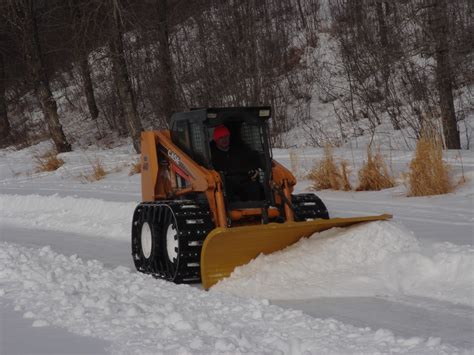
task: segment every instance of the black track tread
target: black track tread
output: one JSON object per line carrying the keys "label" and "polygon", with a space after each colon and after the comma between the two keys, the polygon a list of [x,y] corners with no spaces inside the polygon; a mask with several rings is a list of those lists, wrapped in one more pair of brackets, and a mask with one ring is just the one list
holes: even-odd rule
{"label": "black track tread", "polygon": [[[141,224],[146,220],[150,221],[150,213],[153,215],[152,222],[156,228],[160,231],[160,250],[159,254],[154,261],[154,267],[150,268],[136,267],[139,271],[177,283],[185,283],[200,282],[201,280],[199,265],[202,245],[209,232],[214,228],[209,208],[206,203],[192,201],[180,200],[173,200],[169,201],[145,202],[138,205],[134,214],[132,233],[132,254],[135,260],[139,255],[133,242],[138,237],[139,229],[136,225],[136,221]],[[178,231],[178,253],[177,260],[173,263],[169,261],[166,249],[166,233],[170,220],[173,220]],[[202,223],[196,224],[189,224],[185,221],[191,219],[198,220],[202,220]],[[185,208],[190,205],[198,206],[196,208]]]}
{"label": "black track tread", "polygon": [[[295,209],[295,221],[303,221],[307,219],[329,219],[329,215],[326,207],[320,198],[316,195],[312,193],[306,193],[302,194],[298,194],[292,195],[292,203]],[[308,203],[311,205],[304,205]]]}

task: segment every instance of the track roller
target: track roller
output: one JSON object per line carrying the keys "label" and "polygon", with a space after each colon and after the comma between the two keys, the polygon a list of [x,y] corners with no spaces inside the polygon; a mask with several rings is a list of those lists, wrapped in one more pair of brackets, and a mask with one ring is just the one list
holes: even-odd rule
{"label": "track roller", "polygon": [[200,282],[200,257],[202,244],[209,231],[214,228],[208,207],[204,204],[200,204],[190,201],[183,201],[170,201],[142,203],[137,206],[134,213],[132,227],[132,255],[137,270],[146,273],[177,283],[183,283]]}

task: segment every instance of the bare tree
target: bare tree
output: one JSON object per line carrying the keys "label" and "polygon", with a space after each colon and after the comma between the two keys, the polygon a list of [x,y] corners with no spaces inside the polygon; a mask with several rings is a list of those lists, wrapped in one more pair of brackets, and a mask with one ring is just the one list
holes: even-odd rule
{"label": "bare tree", "polygon": [[36,96],[40,104],[52,138],[58,152],[66,152],[71,150],[71,146],[65,136],[59,118],[57,105],[51,91],[49,79],[45,66],[40,40],[37,13],[42,3],[35,2],[34,0],[10,0],[9,5],[9,13],[7,19],[16,30],[21,40],[31,80],[34,86]]}
{"label": "bare tree", "polygon": [[459,131],[457,125],[456,115],[454,107],[453,88],[454,78],[450,61],[451,50],[449,44],[449,28],[447,10],[448,10],[446,0],[431,0],[430,26],[435,46],[435,52],[436,68],[435,73],[437,86],[439,97],[439,103],[443,127],[443,131],[446,147],[449,149],[461,149]]}
{"label": "bare tree", "polygon": [[0,137],[2,140],[7,138],[10,133],[10,124],[8,119],[5,92],[5,83],[6,79],[5,70],[4,57],[2,52],[0,50]]}
{"label": "bare tree", "polygon": [[175,93],[176,92],[173,74],[173,63],[170,50],[169,25],[169,19],[168,0],[157,0],[158,9],[158,41],[159,45],[158,50],[158,59],[160,70],[160,84],[158,89],[161,94],[163,102],[163,111],[166,118],[169,118],[173,112],[177,110],[177,101]]}
{"label": "bare tree", "polygon": [[[94,24],[91,20],[91,5],[90,1],[69,1],[68,6],[70,13],[70,20],[71,34],[73,38],[74,53],[78,59],[79,71],[82,81],[83,92],[86,99],[88,110],[90,115],[93,120],[97,120],[99,113],[95,96],[90,66],[88,61],[89,47],[93,43],[90,38],[91,25]],[[96,30],[95,25],[91,30]]]}
{"label": "bare tree", "polygon": [[124,19],[121,14],[123,10],[118,0],[110,0],[110,10],[112,15],[110,39],[110,52],[112,63],[113,73],[118,95],[122,110],[132,138],[134,147],[137,152],[140,152],[140,135],[143,128],[137,112],[136,101],[132,87],[124,54],[123,35],[123,23]]}
{"label": "bare tree", "polygon": [[[466,81],[472,62],[470,58],[472,38],[472,20],[470,26],[469,17],[464,15],[468,10],[468,1],[461,0],[450,3],[445,0],[415,0],[390,2],[383,0],[333,0],[331,8],[334,21],[333,34],[338,43],[347,84],[342,86],[348,88],[344,94],[352,103],[346,106],[343,102],[337,106],[348,109],[341,117],[349,122],[354,119],[367,118],[374,129],[388,117],[394,129],[408,128],[407,132],[413,137],[418,137],[426,126],[442,128],[448,147],[459,147],[459,140],[454,103],[456,82]],[[436,124],[438,116],[442,125]]]}
{"label": "bare tree", "polygon": [[82,80],[83,89],[87,104],[90,115],[93,120],[97,120],[99,113],[99,109],[98,109],[95,97],[90,67],[88,61],[88,53],[82,49],[79,53],[79,61],[78,59],[79,64],[80,72]]}

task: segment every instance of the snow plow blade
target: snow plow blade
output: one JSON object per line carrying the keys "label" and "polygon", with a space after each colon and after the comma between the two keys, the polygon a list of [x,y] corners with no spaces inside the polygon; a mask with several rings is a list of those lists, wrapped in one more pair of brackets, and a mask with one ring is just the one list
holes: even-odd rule
{"label": "snow plow blade", "polygon": [[324,219],[302,222],[272,223],[264,225],[248,226],[229,228],[217,228],[210,232],[203,244],[201,256],[201,278],[204,289],[208,289],[220,280],[229,276],[236,267],[246,264],[262,253],[267,254],[283,249],[304,237],[308,237],[315,233],[330,229],[334,227],[347,227],[359,223],[381,220],[386,220],[393,217],[388,214],[362,217]]}

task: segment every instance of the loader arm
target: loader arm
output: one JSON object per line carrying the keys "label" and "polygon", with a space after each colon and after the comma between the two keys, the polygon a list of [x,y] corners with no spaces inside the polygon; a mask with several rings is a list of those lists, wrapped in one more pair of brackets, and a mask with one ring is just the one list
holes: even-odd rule
{"label": "loader arm", "polygon": [[[165,130],[163,131],[146,131],[141,133],[141,156],[142,172],[141,176],[142,192],[142,201],[151,201],[171,199],[195,192],[205,192],[216,226],[226,227],[227,219],[225,213],[224,200],[220,175],[215,171],[206,169],[198,164],[184,152],[175,144],[171,140],[169,131]],[[181,185],[178,181],[182,181]]]}
{"label": "loader arm", "polygon": [[284,209],[286,221],[294,221],[294,212],[288,204],[284,200],[291,202],[291,193],[293,192],[293,188],[296,183],[296,179],[294,175],[287,169],[282,165],[276,161],[272,159],[272,188],[276,191],[280,191],[283,195],[283,197],[275,193],[275,199],[276,203],[280,204],[284,204]]}

